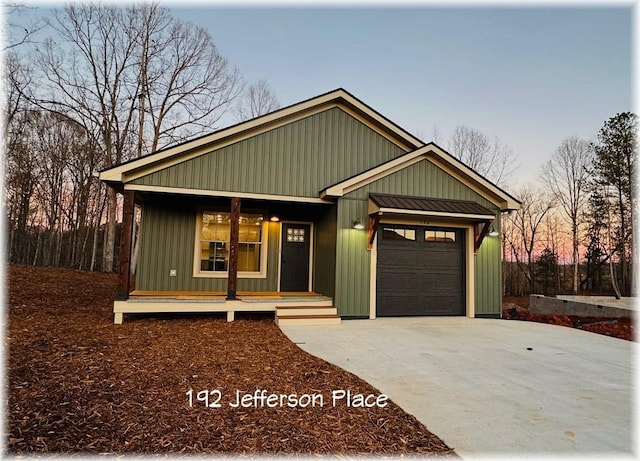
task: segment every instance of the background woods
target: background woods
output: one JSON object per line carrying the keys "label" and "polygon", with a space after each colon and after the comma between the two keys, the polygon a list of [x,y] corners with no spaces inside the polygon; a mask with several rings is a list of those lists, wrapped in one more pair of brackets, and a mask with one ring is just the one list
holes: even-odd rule
{"label": "background woods", "polygon": [[[5,4],[8,34],[4,49],[4,84],[5,208],[7,227],[7,254],[10,262],[110,271],[114,268],[118,232],[118,196],[95,179],[93,172],[198,135],[276,110],[281,105],[266,80],[245,83],[238,69],[220,53],[209,31],[174,17],[170,10],[154,3],[141,3],[127,8],[96,4],[70,4],[46,19],[14,27],[12,19],[26,7]],[[466,126],[457,126],[447,139],[434,139],[453,155],[522,201],[522,208],[502,217],[503,293],[518,296],[533,293],[601,293],[627,295],[635,293],[632,276],[636,262],[633,235],[637,116],[627,111],[612,116],[590,140],[569,136],[560,143],[548,162],[540,166],[539,180],[533,185],[513,186],[517,154],[498,139]]]}
{"label": "background woods", "polygon": [[509,295],[519,296],[535,292],[549,294],[586,292],[627,296],[638,293],[632,284],[634,262],[633,231],[635,199],[634,169],[637,146],[636,142],[637,116],[625,111],[607,120],[592,142],[571,137],[564,140],[544,167],[540,179],[541,188],[533,191],[529,186],[512,191],[523,203],[522,208],[506,217],[503,230],[504,293]]}
{"label": "background woods", "polygon": [[[156,4],[143,3],[126,8],[96,4],[72,4],[56,11],[52,18],[38,22],[31,30],[16,30],[4,51],[6,65],[3,77],[6,90],[4,127],[6,152],[5,196],[8,227],[8,254],[10,261],[24,264],[65,266],[113,271],[117,235],[118,198],[112,189],[107,189],[91,176],[94,171],[149,153],[173,143],[218,129],[221,117],[231,109],[250,116],[260,115],[278,107],[278,100],[264,80],[247,86],[236,69],[219,53],[211,36],[205,29],[174,18],[169,10]],[[8,5],[5,12],[10,17],[26,7]],[[45,39],[32,41],[37,30]]]}

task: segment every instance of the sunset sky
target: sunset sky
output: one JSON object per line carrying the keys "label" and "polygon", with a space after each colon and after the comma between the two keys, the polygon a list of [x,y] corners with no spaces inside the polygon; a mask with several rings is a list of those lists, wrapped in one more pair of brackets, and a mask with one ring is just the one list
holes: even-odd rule
{"label": "sunset sky", "polygon": [[[352,3],[345,8],[317,2],[314,7],[302,8],[296,3],[243,3],[243,7],[230,8],[229,3],[194,2],[189,5],[165,2],[174,15],[206,28],[212,35],[221,53],[238,68],[248,82],[266,79],[284,106],[342,87],[406,129],[427,141],[433,140],[436,129],[444,148],[451,132],[458,124],[473,128],[510,146],[517,158],[518,169],[510,185],[515,188],[526,182],[536,182],[542,165],[565,138],[574,135],[588,139],[593,138],[605,120],[619,112],[632,110],[632,11],[630,2],[592,3],[588,6],[565,3],[529,3],[532,7],[522,8],[512,4],[486,6],[479,2],[467,2],[466,6],[446,7],[426,2],[405,3],[401,8],[389,3]],[[30,2],[30,16],[49,16],[52,9],[63,5],[56,2],[41,4]]]}

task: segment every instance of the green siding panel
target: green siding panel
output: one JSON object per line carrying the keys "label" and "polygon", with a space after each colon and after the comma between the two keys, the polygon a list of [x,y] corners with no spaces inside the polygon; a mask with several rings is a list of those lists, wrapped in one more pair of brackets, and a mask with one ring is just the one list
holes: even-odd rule
{"label": "green siding panel", "polygon": [[[373,182],[346,195],[338,201],[338,221],[335,304],[342,316],[369,317],[369,276],[370,254],[366,249],[367,230],[360,231],[352,229],[352,223],[357,217],[366,223],[369,193],[382,193],[474,201],[495,212],[497,218],[495,222],[496,230],[500,229],[500,212],[496,206],[462,183],[428,161],[423,161]],[[487,236],[475,258],[476,303],[475,308],[477,314],[499,314],[501,303],[501,286],[500,245],[499,238]]]}
{"label": "green siding panel", "polygon": [[367,231],[353,229],[353,222],[358,218],[365,222],[368,204],[368,200],[343,198],[338,201],[338,216],[336,276],[336,290],[333,304],[338,308],[339,315],[349,317],[369,317],[369,296],[370,280],[369,276],[370,262],[370,253],[367,249]]}
{"label": "green siding panel", "polygon": [[313,288],[314,292],[320,293],[326,296],[335,297],[336,251],[337,207],[333,206],[320,219],[316,224],[316,233],[314,253],[314,267]]}
{"label": "green siding panel", "polygon": [[324,188],[405,153],[402,149],[339,108],[333,108],[280,127],[134,180],[133,184],[170,187],[312,197],[318,197],[319,191]]}
{"label": "green siding panel", "polygon": [[373,182],[350,193],[347,197],[361,199],[368,199],[369,193],[381,193],[427,197],[474,201],[492,210],[497,210],[496,206],[464,184],[427,160],[424,160],[411,166]]}
{"label": "green siding panel", "polygon": [[[145,290],[162,290],[225,291],[227,287],[227,278],[211,278],[193,277],[193,265],[195,238],[196,207],[175,206],[168,204],[158,204],[147,202],[143,207],[140,234],[139,254],[136,278],[136,289]],[[268,242],[267,277],[258,279],[238,278],[238,291],[277,291],[277,279],[279,259],[280,223],[268,223]],[[171,269],[177,269],[177,277],[168,277]]]}
{"label": "green siding panel", "polygon": [[[502,296],[501,250],[500,237],[486,236],[476,257],[475,273],[476,293],[476,300],[475,304],[476,314],[501,314]],[[496,221],[494,223],[496,229],[500,229],[500,215],[498,212]]]}

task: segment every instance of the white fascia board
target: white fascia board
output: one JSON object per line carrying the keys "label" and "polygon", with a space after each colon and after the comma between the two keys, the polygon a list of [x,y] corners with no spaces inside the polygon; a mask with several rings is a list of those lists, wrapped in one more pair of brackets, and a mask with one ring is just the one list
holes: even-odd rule
{"label": "white fascia board", "polygon": [[443,217],[460,219],[461,218],[465,219],[488,220],[495,220],[495,215],[474,214],[443,212],[432,211],[414,210],[390,208],[379,208],[377,213],[386,214],[398,214],[422,216],[437,217]]}
{"label": "white fascia board", "polygon": [[[495,196],[500,199],[500,209],[520,209],[520,204],[507,194],[485,178],[480,175],[451,155],[444,152],[437,146],[433,144],[429,144],[431,152],[435,154],[441,162],[458,170],[483,187],[489,191]],[[443,165],[437,165],[442,168]],[[491,201],[495,203],[495,200],[489,200]]]}
{"label": "white fascia board", "polygon": [[107,182],[122,182],[123,177],[121,172],[119,171],[107,170],[102,172],[98,172],[96,176],[97,176],[99,180]]}
{"label": "white fascia board", "polygon": [[311,197],[265,194],[227,191],[220,191],[199,189],[177,188],[159,186],[139,185],[133,184],[125,184],[124,189],[127,190],[147,192],[162,193],[182,195],[191,195],[215,197],[226,197],[231,198],[236,197],[241,198],[263,200],[291,202],[329,204],[333,203],[332,201]]}
{"label": "white fascia board", "polygon": [[520,204],[507,194],[496,186],[453,157],[443,151],[432,142],[420,148],[415,150],[332,186],[321,192],[321,197],[340,197],[352,191],[416,163],[423,158],[427,159],[436,166],[468,186],[473,190],[503,210],[520,208]]}
{"label": "white fascia board", "polygon": [[406,140],[408,144],[413,144],[414,148],[418,148],[425,145],[423,142],[391,122],[356,99],[349,94],[343,91],[340,91],[340,96],[352,105],[356,107],[379,124],[384,126],[391,131]]}
{"label": "white fascia board", "polygon": [[[182,144],[125,164],[111,168],[100,173],[100,179],[111,181],[122,181],[126,173],[154,163],[159,163],[172,157],[191,151],[205,148],[211,144],[225,138],[232,137],[246,131],[281,120],[285,121],[288,117],[298,114],[305,116],[307,111],[327,105],[341,98],[373,120],[406,141],[407,145],[412,144],[416,147],[423,146],[422,142],[386,119],[341,89],[317,97],[301,103],[295,104],[289,107],[228,128],[207,136]],[[269,130],[275,126],[269,126]],[[198,154],[202,153],[202,149]]]}
{"label": "white fascia board", "polygon": [[413,164],[420,160],[419,157],[423,156],[426,151],[424,147],[403,155],[346,180],[332,186],[321,192],[321,197],[340,197],[345,194],[364,186],[374,181]]}
{"label": "white fascia board", "polygon": [[312,101],[291,107],[282,111],[278,111],[217,132],[213,134],[173,147],[123,165],[117,166],[103,172],[107,174],[103,177],[111,179],[117,175],[121,178],[123,173],[143,167],[152,163],[160,162],[179,154],[196,149],[201,148],[227,137],[233,136],[261,125],[267,124],[330,101],[330,100],[336,97],[332,93]]}

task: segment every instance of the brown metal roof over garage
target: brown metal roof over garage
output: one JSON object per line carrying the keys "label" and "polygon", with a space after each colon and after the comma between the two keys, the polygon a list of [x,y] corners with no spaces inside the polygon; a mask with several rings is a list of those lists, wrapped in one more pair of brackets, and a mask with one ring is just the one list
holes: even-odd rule
{"label": "brown metal roof over garage", "polygon": [[445,199],[441,199],[382,194],[370,194],[369,196],[372,202],[380,208],[410,210],[427,212],[446,213],[474,215],[484,215],[494,217],[494,212],[473,201],[469,201]]}

